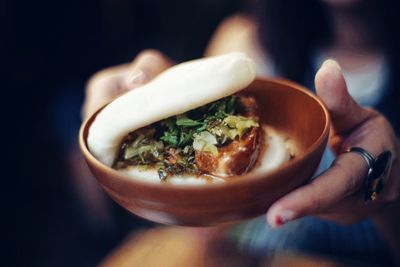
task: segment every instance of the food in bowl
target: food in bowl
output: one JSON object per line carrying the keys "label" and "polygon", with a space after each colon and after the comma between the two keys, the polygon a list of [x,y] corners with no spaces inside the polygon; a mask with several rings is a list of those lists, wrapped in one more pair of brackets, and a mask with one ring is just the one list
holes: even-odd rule
{"label": "food in bowl", "polygon": [[295,149],[289,147],[287,140],[283,135],[269,126],[260,124],[257,102],[254,96],[240,93],[240,90],[248,86],[255,78],[254,62],[242,53],[232,53],[222,56],[197,60],[180,64],[162,73],[153,81],[118,98],[105,107],[97,116],[89,130],[88,146],[92,154],[103,163],[130,176],[151,182],[168,182],[176,184],[199,184],[223,182],[253,170],[257,172],[272,170],[293,157]]}

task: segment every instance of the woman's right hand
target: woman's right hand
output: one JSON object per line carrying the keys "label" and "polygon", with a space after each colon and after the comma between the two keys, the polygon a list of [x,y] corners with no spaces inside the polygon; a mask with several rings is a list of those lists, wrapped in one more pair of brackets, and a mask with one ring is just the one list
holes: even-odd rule
{"label": "woman's right hand", "polygon": [[173,65],[173,62],[167,57],[157,50],[144,50],[138,54],[134,60],[130,63],[112,67],[99,71],[90,78],[87,84],[85,100],[82,109],[82,115],[83,119],[86,119],[100,108],[115,98],[133,89],[141,86],[154,78],[160,73]]}

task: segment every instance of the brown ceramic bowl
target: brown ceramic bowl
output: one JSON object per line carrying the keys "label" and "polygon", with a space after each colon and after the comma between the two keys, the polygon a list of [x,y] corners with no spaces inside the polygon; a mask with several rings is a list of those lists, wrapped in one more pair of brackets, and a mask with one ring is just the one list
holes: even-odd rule
{"label": "brown ceramic bowl", "polygon": [[201,185],[176,185],[163,183],[157,184],[144,182],[134,179],[104,165],[100,162],[89,152],[86,141],[89,128],[97,114],[95,114],[82,124],[80,131],[80,147],[91,170],[104,190],[119,204],[134,214],[153,221],[161,223],[194,226],[216,225],[223,223],[239,221],[265,213],[271,204],[285,194],[306,182],[314,172],[319,163],[327,142],[329,130],[329,118],[328,113],[322,102],[305,88],[289,81],[273,79],[260,79],[256,80],[244,90],[255,96],[258,102],[262,116],[261,120],[283,132],[296,143],[298,152],[295,158],[285,163],[278,168],[266,174],[254,174],[250,173],[241,177],[234,177],[226,183]]}

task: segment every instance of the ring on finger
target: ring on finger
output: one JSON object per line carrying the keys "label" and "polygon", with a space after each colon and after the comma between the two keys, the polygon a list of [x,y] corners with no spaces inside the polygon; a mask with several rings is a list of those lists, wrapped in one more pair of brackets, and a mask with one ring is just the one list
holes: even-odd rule
{"label": "ring on finger", "polygon": [[392,153],[388,150],[382,152],[379,156],[375,158],[366,150],[360,147],[352,147],[344,151],[349,153],[352,152],[357,154],[361,156],[365,161],[367,165],[368,169],[367,173],[364,179],[364,188],[365,186],[364,201],[367,203],[376,199],[379,194],[382,190],[385,184],[385,179],[390,171],[392,160]]}

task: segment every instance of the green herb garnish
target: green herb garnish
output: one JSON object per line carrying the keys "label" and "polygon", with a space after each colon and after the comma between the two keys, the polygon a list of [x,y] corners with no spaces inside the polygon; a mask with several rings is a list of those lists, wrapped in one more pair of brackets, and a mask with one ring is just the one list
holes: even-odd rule
{"label": "green herb garnish", "polygon": [[195,158],[195,150],[209,152],[214,154],[218,153],[217,148],[231,141],[241,137],[249,128],[258,126],[258,123],[253,119],[240,116],[243,108],[237,96],[230,96],[209,104],[179,115],[168,118],[149,126],[130,133],[121,146],[120,152],[113,166],[114,168],[119,169],[125,168],[129,166],[156,167],[160,180],[165,180],[170,175],[188,173],[195,174],[199,173]]}

